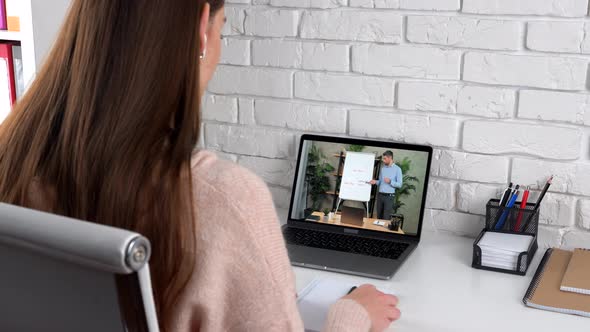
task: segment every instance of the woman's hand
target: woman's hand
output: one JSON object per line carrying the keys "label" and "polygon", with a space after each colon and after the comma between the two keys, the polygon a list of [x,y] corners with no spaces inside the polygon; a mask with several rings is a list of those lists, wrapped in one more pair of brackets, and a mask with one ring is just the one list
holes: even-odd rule
{"label": "woman's hand", "polygon": [[343,298],[353,300],[363,306],[368,313],[372,323],[372,332],[381,332],[388,328],[391,323],[399,318],[401,314],[400,310],[396,307],[398,303],[398,298],[392,295],[386,294],[379,291],[374,287],[376,286],[366,284],[359,287]]}

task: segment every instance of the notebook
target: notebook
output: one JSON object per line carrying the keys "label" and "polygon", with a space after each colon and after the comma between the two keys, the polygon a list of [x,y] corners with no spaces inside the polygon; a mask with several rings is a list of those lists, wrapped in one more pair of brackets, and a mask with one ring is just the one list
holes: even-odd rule
{"label": "notebook", "polygon": [[306,332],[317,332],[321,331],[328,315],[329,307],[333,304],[340,298],[346,295],[354,285],[341,282],[335,280],[331,281],[324,279],[315,279],[299,293],[297,303],[304,325]]}
{"label": "notebook", "polygon": [[579,315],[587,317],[590,317],[590,296],[571,292],[560,291],[561,281],[572,256],[572,252],[559,249],[548,249],[545,254],[541,262],[523,299],[524,304],[530,307],[562,313]]}
{"label": "notebook", "polygon": [[[316,278],[307,286],[298,293],[297,303],[299,311],[303,321],[306,332],[320,332],[323,328],[331,305],[338,301],[342,297],[348,294],[353,286],[358,286],[358,284],[331,279]],[[378,288],[381,292],[388,293],[390,292]]]}
{"label": "notebook", "polygon": [[575,249],[564,276],[562,280],[560,289],[563,291],[585,294],[590,296],[590,249]]}

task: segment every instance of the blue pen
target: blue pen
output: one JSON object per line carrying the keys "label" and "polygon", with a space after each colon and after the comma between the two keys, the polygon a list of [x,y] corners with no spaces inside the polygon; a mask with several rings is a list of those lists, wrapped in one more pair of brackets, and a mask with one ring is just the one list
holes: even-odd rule
{"label": "blue pen", "polygon": [[496,224],[495,230],[500,230],[502,229],[510,211],[510,210],[514,205],[519,195],[519,186],[517,185],[514,192],[511,197],[499,220]]}

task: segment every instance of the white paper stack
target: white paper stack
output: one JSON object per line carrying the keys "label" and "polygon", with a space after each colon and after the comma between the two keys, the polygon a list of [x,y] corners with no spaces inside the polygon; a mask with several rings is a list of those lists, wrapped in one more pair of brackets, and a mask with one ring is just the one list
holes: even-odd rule
{"label": "white paper stack", "polygon": [[482,255],[481,265],[483,266],[499,268],[503,269],[516,270],[519,255],[528,250],[533,239],[533,236],[524,234],[512,234],[492,232],[486,232],[482,237],[478,243],[478,245],[481,249]]}

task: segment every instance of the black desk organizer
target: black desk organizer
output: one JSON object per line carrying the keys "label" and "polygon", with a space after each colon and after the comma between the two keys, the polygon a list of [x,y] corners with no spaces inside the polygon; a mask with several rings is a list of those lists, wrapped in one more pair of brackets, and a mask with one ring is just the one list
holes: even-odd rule
{"label": "black desk organizer", "polygon": [[[493,271],[520,275],[524,276],[538,248],[537,240],[539,219],[539,210],[534,211],[535,204],[529,202],[524,209],[520,209],[520,202],[514,203],[514,207],[510,208],[508,216],[501,230],[494,230],[497,221],[506,208],[500,207],[498,199],[491,199],[486,206],[486,216],[485,227],[475,240],[473,247],[472,267],[474,268]],[[481,260],[482,256],[481,249],[478,245],[479,241],[486,232],[493,232],[517,234],[526,234],[534,236],[528,251],[520,253],[517,263],[516,270],[504,269],[493,267],[481,266]],[[524,227],[525,223],[532,217],[525,230],[518,231],[513,231],[518,222],[518,216],[521,211],[522,213],[520,228]]]}

